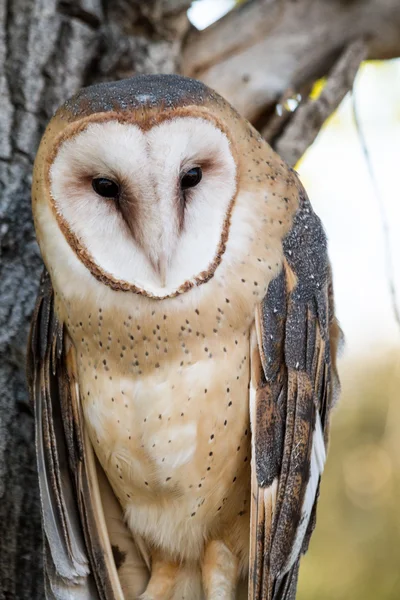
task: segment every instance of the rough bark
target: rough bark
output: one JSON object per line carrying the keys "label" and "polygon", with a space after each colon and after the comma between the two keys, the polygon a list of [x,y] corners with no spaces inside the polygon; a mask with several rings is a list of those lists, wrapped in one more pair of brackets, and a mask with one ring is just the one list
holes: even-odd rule
{"label": "rough bark", "polygon": [[140,72],[170,72],[175,70],[180,50],[180,41],[187,28],[186,9],[190,3],[186,0],[159,1],[121,0],[9,0],[0,2],[0,64],[3,68],[0,77],[1,108],[0,113],[0,181],[1,189],[0,210],[1,262],[0,271],[1,293],[0,318],[0,599],[39,600],[43,598],[41,535],[37,480],[33,439],[33,418],[29,407],[25,382],[25,350],[28,327],[42,265],[34,235],[30,207],[30,187],[32,166],[39,140],[47,122],[56,108],[77,89],[94,81],[121,78]]}
{"label": "rough bark", "polygon": [[[43,599],[41,565],[41,540],[37,482],[33,440],[33,418],[28,404],[24,370],[26,337],[41,268],[41,261],[34,237],[30,207],[30,182],[34,156],[44,127],[55,109],[78,88],[96,81],[116,79],[144,72],[171,72],[180,69],[203,80],[222,94],[249,118],[260,118],[271,143],[279,147],[291,163],[311,142],[319,127],[351,86],[358,62],[364,57],[379,58],[400,55],[400,5],[397,0],[252,0],[204,32],[188,32],[186,10],[191,0],[1,0],[0,5],[0,187],[0,236],[1,246],[0,283],[0,599]],[[286,99],[300,91],[304,99],[298,111],[274,113],[275,104],[284,93]],[[314,105],[307,98],[307,93],[316,78],[330,74],[323,100]],[[363,42],[354,46],[353,41],[361,38]]]}

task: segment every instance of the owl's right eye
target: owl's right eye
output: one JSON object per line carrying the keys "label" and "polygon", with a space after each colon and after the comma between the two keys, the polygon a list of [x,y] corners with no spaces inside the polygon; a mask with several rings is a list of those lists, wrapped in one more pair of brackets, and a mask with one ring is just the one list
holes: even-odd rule
{"label": "owl's right eye", "polygon": [[119,185],[113,181],[109,179],[105,178],[94,178],[92,181],[92,186],[95,192],[99,195],[105,198],[117,198],[119,194]]}

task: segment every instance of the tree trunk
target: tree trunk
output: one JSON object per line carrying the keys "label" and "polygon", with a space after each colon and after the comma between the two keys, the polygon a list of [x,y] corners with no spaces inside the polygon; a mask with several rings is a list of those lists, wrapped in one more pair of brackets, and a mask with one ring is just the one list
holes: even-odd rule
{"label": "tree trunk", "polygon": [[[46,124],[56,108],[79,88],[96,81],[117,79],[139,73],[171,72],[179,70],[202,79],[217,90],[259,126],[268,140],[278,148],[290,164],[294,164],[314,138],[324,120],[335,108],[351,86],[360,61],[365,57],[388,57],[400,54],[400,5],[395,0],[252,0],[203,32],[189,31],[186,13],[190,0],[1,0],[0,5],[0,183],[1,187],[0,224],[1,253],[0,358],[0,599],[39,600],[43,598],[41,533],[33,433],[33,418],[28,401],[25,380],[25,348],[30,317],[34,303],[42,265],[33,230],[30,205],[30,185],[34,156]],[[328,85],[318,101],[308,99],[308,92],[316,78],[328,74]],[[300,108],[294,112],[286,108],[288,98],[295,98]]]}

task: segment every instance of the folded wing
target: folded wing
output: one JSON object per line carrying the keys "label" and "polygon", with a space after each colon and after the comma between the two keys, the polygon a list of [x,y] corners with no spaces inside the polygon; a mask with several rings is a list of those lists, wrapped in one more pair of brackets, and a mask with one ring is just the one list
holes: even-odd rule
{"label": "folded wing", "polygon": [[[147,570],[123,522],[122,513],[101,471],[85,429],[80,402],[75,350],[64,327],[55,314],[53,292],[49,275],[44,271],[32,322],[28,351],[28,378],[35,412],[36,444],[44,537],[46,598],[60,600],[124,600],[124,594],[122,589],[114,555],[123,556],[137,580],[127,582],[131,588],[143,589],[147,579]],[[103,507],[113,515],[111,531]]]}
{"label": "folded wing", "polygon": [[252,392],[250,402],[253,442],[251,542],[249,600],[291,600],[295,598],[300,555],[306,551],[315,522],[315,512],[321,474],[324,468],[329,426],[329,415],[339,387],[336,371],[336,351],[341,332],[334,315],[331,274],[326,247],[326,238],[320,221],[313,211],[303,189],[299,189],[299,206],[292,228],[283,243],[284,258],[281,271],[270,284],[267,293],[256,314],[252,353]]}

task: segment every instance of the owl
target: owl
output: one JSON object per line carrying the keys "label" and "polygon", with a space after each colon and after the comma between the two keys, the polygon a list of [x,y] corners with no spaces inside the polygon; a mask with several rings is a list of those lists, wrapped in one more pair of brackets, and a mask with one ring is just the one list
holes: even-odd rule
{"label": "owl", "polygon": [[336,353],[340,332],[334,313],[331,274],[324,231],[297,177],[248,122],[223,99],[200,82],[175,75],[142,75],[123,81],[96,85],[82,90],[60,108],[48,125],[35,160],[32,191],[34,224],[45,266],[32,323],[28,353],[28,377],[35,410],[37,455],[44,534],[46,595],[52,599],[232,600],[239,597],[254,600],[294,600],[300,557],[307,549],[314,524],[319,485],[325,461],[330,412],[337,394]]}

